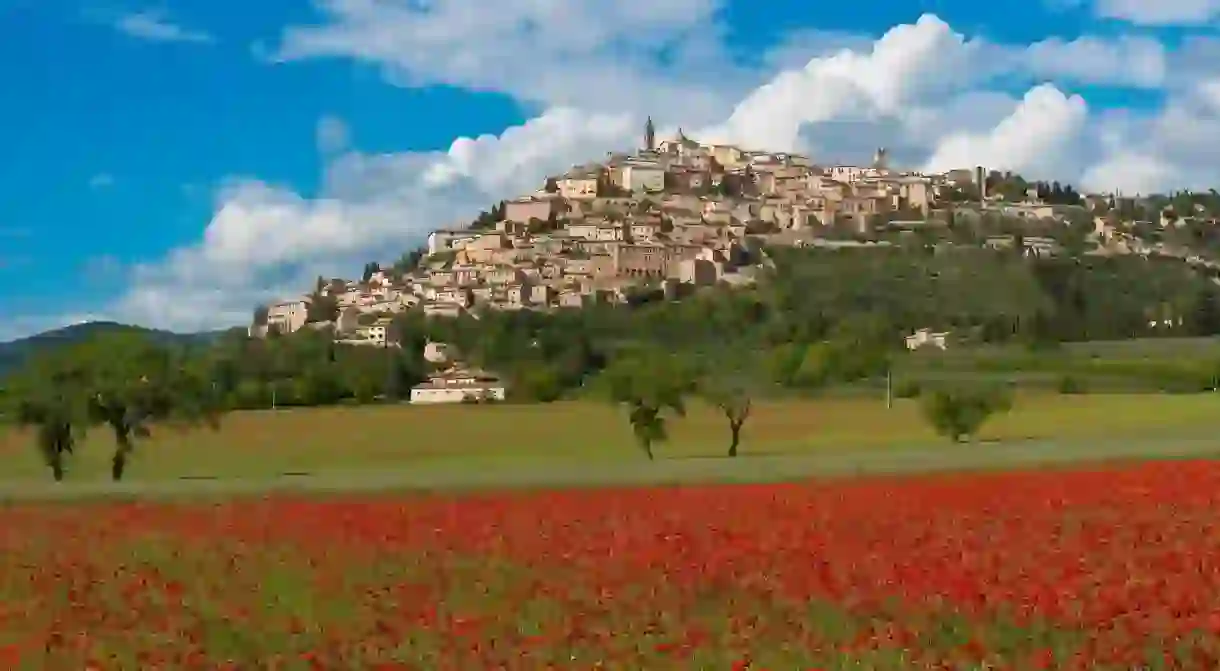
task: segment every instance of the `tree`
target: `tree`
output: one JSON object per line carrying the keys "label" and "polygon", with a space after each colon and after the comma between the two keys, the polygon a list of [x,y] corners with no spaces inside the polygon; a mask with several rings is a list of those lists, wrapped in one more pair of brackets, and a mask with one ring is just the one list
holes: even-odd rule
{"label": "tree", "polygon": [[78,366],[68,365],[58,357],[45,354],[34,357],[5,381],[4,414],[12,417],[18,425],[32,429],[36,447],[56,482],[62,481],[66,473],[66,458],[73,453],[88,420],[81,396],[72,392],[81,387],[85,380],[85,371]]}
{"label": "tree", "polygon": [[752,372],[762,368],[755,364],[754,357],[738,357],[726,352],[707,361],[710,365],[699,379],[698,392],[705,401],[719,410],[727,421],[730,433],[730,443],[727,454],[730,457],[737,457],[741,438],[741,432],[752,411],[753,400],[758,390],[757,378]]}
{"label": "tree", "polygon": [[563,392],[562,381],[556,366],[542,361],[528,361],[519,367],[512,376],[513,381],[512,392],[515,398],[536,402],[549,403],[559,400]]}
{"label": "tree", "polygon": [[101,338],[82,347],[75,355],[84,357],[89,379],[80,392],[87,394],[85,403],[91,422],[105,425],[113,434],[115,445],[111,466],[111,478],[117,482],[123,478],[137,439],[150,438],[152,424],[159,423],[187,426],[205,424],[213,428],[218,427],[220,407],[214,383],[197,370],[189,368],[181,355],[139,337]]}
{"label": "tree", "polygon": [[1190,315],[1192,330],[1196,336],[1209,336],[1220,333],[1220,296],[1209,287],[1201,287],[1196,290]]}
{"label": "tree", "polygon": [[340,309],[337,297],[330,295],[324,295],[318,291],[311,295],[311,299],[307,306],[307,317],[306,321],[310,323],[333,322],[338,320]]}
{"label": "tree", "polygon": [[400,275],[415,271],[418,267],[420,262],[427,254],[426,248],[417,248],[405,253],[393,264],[393,270]]}
{"label": "tree", "polygon": [[9,395],[16,398],[16,406],[12,414],[18,425],[34,429],[36,446],[45,463],[52,472],[53,479],[58,483],[64,479],[66,471],[66,457],[74,452],[80,424],[80,413],[70,398],[56,391],[60,382],[56,382],[51,388],[35,395],[15,391]]}
{"label": "tree", "polygon": [[832,330],[824,352],[824,377],[842,383],[851,383],[882,376],[886,379],[886,407],[892,406],[892,372],[900,341],[897,331],[882,316],[866,313],[851,316],[839,322]]}
{"label": "tree", "polygon": [[122,479],[137,438],[148,437],[153,422],[206,421],[215,427],[220,407],[214,383],[201,374],[206,362],[200,358],[194,367],[187,367],[184,357],[141,336],[122,335],[98,337],[35,359],[15,377],[10,386],[10,398],[17,400],[15,415],[20,423],[35,428],[38,448],[57,482],[64,478],[66,459],[90,424],[101,424],[110,428],[116,441],[110,474],[115,481]]}
{"label": "tree", "polygon": [[956,443],[972,439],[989,417],[999,412],[1007,411],[1011,406],[1011,397],[1004,390],[990,389],[962,389],[939,390],[924,397],[923,409],[925,416],[939,435],[946,437]]}
{"label": "tree", "polygon": [[637,443],[650,460],[654,460],[653,444],[667,440],[665,411],[671,411],[680,416],[685,414],[684,398],[693,386],[691,377],[685,366],[673,356],[654,350],[629,354],[613,362],[604,374],[608,381],[611,398],[614,402],[628,406],[628,419]]}

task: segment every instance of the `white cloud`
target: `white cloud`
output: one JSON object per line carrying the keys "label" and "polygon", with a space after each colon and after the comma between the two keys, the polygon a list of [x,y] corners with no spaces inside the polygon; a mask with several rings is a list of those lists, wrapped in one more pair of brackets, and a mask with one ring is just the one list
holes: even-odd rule
{"label": "white cloud", "polygon": [[120,16],[113,25],[117,30],[132,37],[150,41],[167,42],[210,43],[215,39],[210,33],[187,28],[170,20],[164,11],[156,10],[148,10]]}
{"label": "white cloud", "polygon": [[942,138],[957,132],[985,133],[989,131],[1011,113],[1020,101],[1005,93],[989,91],[969,91],[948,96],[934,102],[924,101],[904,107],[901,114],[881,117],[843,118],[802,126],[800,146],[821,162],[832,164],[862,164],[869,161],[878,147],[886,147],[893,165],[917,167],[928,158],[929,153]]}
{"label": "white cloud", "polygon": [[1220,77],[1201,81],[1193,87],[1176,93],[1156,115],[1150,117],[1115,113],[1104,119],[1099,129],[1100,144],[1103,148],[1101,159],[1084,173],[1082,180],[1084,186],[1099,189],[1117,189],[1129,193],[1145,193],[1183,189],[1205,190],[1220,187],[1220,166],[1214,159],[1220,152]]}
{"label": "white cloud", "polygon": [[[1083,38],[1073,42],[1050,40],[1020,48],[967,39],[934,15],[924,15],[914,24],[894,27],[874,43],[812,58],[802,67],[783,71],[740,102],[726,122],[698,131],[696,137],[738,143],[752,147],[811,151],[819,161],[861,160],[878,145],[900,145],[896,156],[918,156],[921,163],[933,152],[940,162],[969,155],[995,155],[1019,144],[1024,154],[1012,160],[1033,169],[1054,170],[1057,166],[1040,147],[1054,145],[1082,131],[1084,105],[1080,97],[1066,98],[1055,89],[1050,89],[1069,105],[1053,106],[1045,88],[1034,88],[1022,103],[1003,93],[973,88],[997,77],[1015,74],[1025,78],[1056,70],[1064,79],[1148,84],[1164,74],[1164,58],[1138,63],[1140,54],[1158,55],[1159,44],[1151,41]],[[1034,137],[1018,143],[1009,138],[1015,125],[1019,132],[1056,131],[1047,144]],[[1066,113],[1053,119],[1037,119],[1017,105],[1042,104],[1039,110]]]}
{"label": "white cloud", "polygon": [[1087,105],[1081,96],[1068,96],[1052,85],[1047,84],[1031,89],[1013,112],[990,131],[979,133],[956,133],[943,138],[923,168],[928,171],[941,172],[957,168],[981,165],[990,169],[1018,171],[1037,176],[1051,174],[1062,169],[1064,158],[1073,155],[1073,147],[1088,117]]}
{"label": "white cloud", "polygon": [[[501,0],[490,12],[483,4],[462,0],[435,0],[424,4],[414,0],[314,0],[326,23],[286,29],[273,59],[283,61],[325,57],[351,58],[381,66],[392,81],[406,86],[451,85],[473,90],[501,92],[542,107],[567,106],[591,109],[630,109],[634,112],[660,114],[666,109],[681,108],[688,114],[711,114],[729,102],[736,87],[747,87],[723,52],[714,20],[719,0],[616,0]],[[656,62],[663,52],[671,67],[662,70]]]}
{"label": "white cloud", "polygon": [[1154,88],[1161,86],[1166,78],[1166,54],[1163,45],[1157,40],[1142,36],[1121,36],[1115,39],[1104,39],[1092,36],[1084,36],[1071,41],[1052,38],[1030,45],[1023,53],[1028,71],[1034,76],[1070,80],[1088,84],[1127,86]]}
{"label": "white cloud", "polygon": [[1213,22],[1220,13],[1220,0],[1093,0],[1094,13],[1102,17],[1124,20],[1135,24],[1152,26],[1175,25],[1198,25]]}
{"label": "white cloud", "polygon": [[778,150],[800,149],[800,134],[803,126],[848,117],[876,118],[896,115],[916,99],[951,89],[970,76],[974,53],[979,46],[970,43],[935,16],[925,14],[914,24],[894,27],[863,53],[846,49],[832,55],[812,58],[803,68],[783,72],[738,103],[725,123],[699,131],[699,138]]}

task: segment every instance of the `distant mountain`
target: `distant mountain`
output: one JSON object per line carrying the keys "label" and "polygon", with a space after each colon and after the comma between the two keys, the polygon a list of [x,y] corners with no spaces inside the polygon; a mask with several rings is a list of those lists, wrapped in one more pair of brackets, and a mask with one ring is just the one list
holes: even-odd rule
{"label": "distant mountain", "polygon": [[183,345],[208,344],[226,331],[183,334],[112,322],[88,322],[48,331],[15,341],[0,343],[0,376],[18,367],[30,356],[64,346],[80,343],[96,336],[115,333],[138,333],[168,345]]}

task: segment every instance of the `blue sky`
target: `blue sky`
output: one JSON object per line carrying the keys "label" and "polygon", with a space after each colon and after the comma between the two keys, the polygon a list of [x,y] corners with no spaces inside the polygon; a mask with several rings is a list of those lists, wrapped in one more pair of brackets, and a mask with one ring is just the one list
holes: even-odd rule
{"label": "blue sky", "polygon": [[866,13],[853,4],[774,0],[765,5],[727,0],[568,0],[552,2],[437,0],[427,15],[407,1],[285,0],[138,3],[59,0],[0,0],[0,265],[0,340],[89,318],[108,318],[188,331],[240,323],[257,302],[302,291],[315,274],[353,274],[365,260],[390,260],[434,228],[456,224],[500,198],[536,188],[544,175],[634,144],[644,114],[708,138],[767,148],[808,151],[818,160],[858,160],[884,142],[914,170],[978,161],[1100,188],[1142,191],[1220,183],[1220,169],[1209,160],[1220,120],[1220,63],[1213,4],[1198,0],[997,3],[877,0]]}

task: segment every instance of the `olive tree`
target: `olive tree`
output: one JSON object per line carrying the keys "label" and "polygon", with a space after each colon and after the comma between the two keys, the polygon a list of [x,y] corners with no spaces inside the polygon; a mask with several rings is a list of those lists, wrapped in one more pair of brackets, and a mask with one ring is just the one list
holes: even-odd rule
{"label": "olive tree", "polygon": [[51,471],[53,479],[58,482],[65,478],[68,457],[73,454],[88,421],[86,410],[79,396],[68,392],[81,383],[81,371],[53,370],[39,362],[38,364],[9,379],[6,397],[6,414],[12,417],[17,425],[31,430],[34,436],[35,445],[43,461]]}
{"label": "olive tree", "polygon": [[214,429],[218,427],[221,408],[207,370],[194,366],[180,353],[142,339],[111,339],[97,344],[99,357],[94,358],[86,405],[91,422],[108,427],[116,444],[111,458],[111,476],[115,482],[123,478],[138,439],[150,438],[154,423],[181,429],[203,424]]}
{"label": "olive tree", "polygon": [[682,417],[685,413],[685,396],[692,390],[693,382],[687,368],[673,356],[650,350],[626,354],[614,361],[604,373],[612,401],[628,408],[628,419],[637,443],[651,461],[655,459],[653,445],[667,440],[666,421],[668,411]]}
{"label": "olive tree", "polygon": [[150,437],[153,424],[182,427],[203,423],[216,428],[220,413],[219,397],[206,369],[187,364],[186,355],[142,337],[124,334],[99,336],[78,345],[64,348],[33,360],[11,381],[8,395],[18,423],[34,428],[38,447],[57,482],[65,477],[65,461],[91,425],[103,425],[110,430],[116,444],[111,459],[111,478],[117,481],[123,478],[138,439]]}
{"label": "olive tree", "polygon": [[701,371],[698,377],[696,391],[705,402],[718,410],[726,420],[729,429],[730,439],[727,455],[734,458],[738,455],[742,431],[752,412],[755,400],[763,390],[761,379],[765,376],[766,368],[764,359],[750,352],[724,350],[704,355],[701,360]]}

